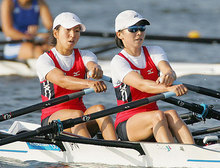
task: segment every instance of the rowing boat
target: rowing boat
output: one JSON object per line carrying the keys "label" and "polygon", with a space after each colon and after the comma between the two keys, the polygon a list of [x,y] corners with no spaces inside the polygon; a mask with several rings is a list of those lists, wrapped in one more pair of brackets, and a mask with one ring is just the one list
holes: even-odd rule
{"label": "rowing boat", "polygon": [[[98,139],[77,138],[70,134],[69,134],[62,137],[59,145],[58,144],[45,144],[37,142],[25,142],[19,141],[5,145],[0,146],[0,157],[2,157],[24,161],[34,161],[32,160],[43,162],[62,162],[85,163],[107,164],[112,165],[126,165],[133,166],[156,167],[206,167],[204,168],[220,167],[220,144],[214,144],[206,147],[202,147],[195,145],[165,143],[145,142],[135,142],[113,141],[109,141]],[[6,133],[15,134],[21,131],[34,130],[41,125],[19,121],[15,121]]]}
{"label": "rowing boat", "polygon": [[[220,75],[220,64],[215,64],[195,63],[185,63],[175,62],[171,62],[171,65],[175,71],[177,75],[177,77],[181,77],[181,76],[197,74],[210,75]],[[0,63],[0,67],[1,71],[0,72],[0,76],[17,75],[18,75],[26,77],[35,77],[36,75],[36,70],[35,66],[36,62],[36,59],[30,59],[25,62],[21,62],[5,60],[1,60]],[[103,70],[106,75],[111,76],[110,67],[110,61],[108,60],[100,60],[99,63],[101,66]]]}
{"label": "rowing boat", "polygon": [[[150,167],[204,167],[215,168],[220,167],[220,144],[216,143],[205,147],[196,145],[191,145],[172,143],[140,142],[114,141],[109,141],[101,139],[89,139],[66,133],[61,131],[59,133],[60,126],[51,124],[42,128],[37,124],[16,121],[10,128],[9,130],[0,132],[0,157],[24,161],[55,162],[88,163],[115,165],[137,166]],[[163,100],[165,99],[170,103],[175,103],[177,101],[180,106],[194,111],[196,108],[196,113],[201,114],[201,118],[212,118],[220,120],[220,112],[217,111],[211,108],[205,110],[199,105],[168,98],[175,95],[173,92],[167,92],[118,106],[81,117],[64,121],[61,122],[62,128],[65,129],[80,123],[117,113],[121,111],[133,108],[159,100]],[[44,102],[39,103],[11,112],[0,115],[0,121],[6,120],[35,111],[82,96],[89,93],[94,93],[94,90],[90,89],[86,89],[79,92],[67,95]],[[219,92],[214,90],[209,89],[186,84],[184,84],[188,89],[198,93],[214,97],[219,98]],[[109,67],[109,62],[105,61],[106,65],[105,67]],[[108,80],[106,77],[102,80],[110,81],[110,77]],[[104,73],[106,71],[103,67]]]}

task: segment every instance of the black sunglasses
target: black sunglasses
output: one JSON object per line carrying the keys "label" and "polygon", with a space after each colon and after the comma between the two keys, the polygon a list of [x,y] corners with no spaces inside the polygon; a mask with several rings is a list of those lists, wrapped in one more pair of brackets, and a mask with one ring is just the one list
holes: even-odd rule
{"label": "black sunglasses", "polygon": [[146,30],[146,26],[130,26],[129,28],[128,26],[128,31],[134,33],[138,31],[139,30],[142,32]]}

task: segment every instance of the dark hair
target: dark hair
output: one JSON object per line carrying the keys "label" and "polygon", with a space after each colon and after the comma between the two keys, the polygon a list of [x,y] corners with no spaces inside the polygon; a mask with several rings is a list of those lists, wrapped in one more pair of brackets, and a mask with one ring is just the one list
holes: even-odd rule
{"label": "dark hair", "polygon": [[121,39],[118,38],[116,34],[115,36],[115,40],[116,46],[123,49],[124,47],[124,45]]}
{"label": "dark hair", "polygon": [[[47,41],[49,41],[49,45],[56,46],[57,42],[57,39],[54,37],[53,32],[53,28],[50,32],[49,40]],[[57,25],[54,29],[58,30],[60,27],[60,25]]]}

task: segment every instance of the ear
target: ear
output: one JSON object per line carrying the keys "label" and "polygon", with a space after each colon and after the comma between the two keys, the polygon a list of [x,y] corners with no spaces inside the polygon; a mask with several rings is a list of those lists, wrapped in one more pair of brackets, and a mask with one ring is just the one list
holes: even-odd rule
{"label": "ear", "polygon": [[58,31],[59,30],[55,29],[53,31],[53,35],[57,40],[58,35]]}
{"label": "ear", "polygon": [[116,36],[120,39],[122,40],[123,36],[122,33],[123,35],[122,31],[118,31],[117,33],[116,31]]}

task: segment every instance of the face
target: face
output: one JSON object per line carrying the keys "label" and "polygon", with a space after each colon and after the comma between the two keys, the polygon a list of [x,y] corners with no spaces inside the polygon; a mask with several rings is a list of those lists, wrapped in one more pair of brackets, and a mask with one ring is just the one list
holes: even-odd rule
{"label": "face", "polygon": [[31,0],[19,0],[19,4],[25,5],[31,3],[33,1]]}
{"label": "face", "polygon": [[140,48],[142,46],[145,36],[145,31],[146,27],[145,26],[136,24],[136,25],[130,27],[126,29],[120,31],[116,33],[118,37],[119,38],[121,39],[123,43],[125,48]]}
{"label": "face", "polygon": [[61,54],[66,55],[70,55],[72,52],[74,47],[77,43],[80,37],[80,32],[81,28],[80,25],[78,25],[72,28],[68,29],[67,29],[61,26],[60,27],[57,31],[56,28],[53,33],[54,33],[54,36],[57,40],[56,48],[60,53]]}

